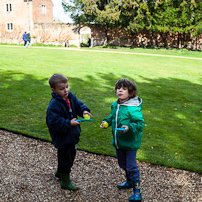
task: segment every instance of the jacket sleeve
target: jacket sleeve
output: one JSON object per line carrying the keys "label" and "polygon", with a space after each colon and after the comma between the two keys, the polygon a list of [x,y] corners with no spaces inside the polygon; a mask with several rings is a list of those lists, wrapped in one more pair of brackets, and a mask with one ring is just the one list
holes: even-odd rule
{"label": "jacket sleeve", "polygon": [[145,124],[144,119],[143,117],[141,108],[134,107],[130,112],[131,117],[131,121],[128,125],[129,129],[128,133],[135,135],[136,134],[143,131]]}
{"label": "jacket sleeve", "polygon": [[73,96],[74,101],[75,105],[75,108],[78,116],[83,117],[83,112],[86,111],[90,112],[90,109],[81,101],[74,95]]}
{"label": "jacket sleeve", "polygon": [[47,115],[46,119],[47,125],[51,130],[57,133],[61,133],[65,134],[68,133],[69,130],[71,130],[71,126],[70,119],[65,119],[65,118],[61,116],[59,106],[55,103],[51,105],[50,105],[47,111]]}
{"label": "jacket sleeve", "polygon": [[109,125],[110,127],[112,124],[112,114],[110,114],[110,116],[103,119],[103,121],[106,121]]}
{"label": "jacket sleeve", "polygon": [[[112,112],[110,115],[110,116],[107,117],[102,120],[105,121],[109,124],[110,127],[112,124],[112,116],[113,118],[112,114]],[[113,103],[111,106],[111,112],[113,110]]]}

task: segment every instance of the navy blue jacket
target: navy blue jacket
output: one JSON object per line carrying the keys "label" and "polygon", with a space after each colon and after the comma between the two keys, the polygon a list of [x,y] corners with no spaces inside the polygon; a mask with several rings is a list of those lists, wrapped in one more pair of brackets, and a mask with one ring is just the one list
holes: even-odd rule
{"label": "navy blue jacket", "polygon": [[86,111],[85,110],[90,112],[90,110],[82,101],[78,100],[76,96],[71,92],[69,92],[68,98],[69,98],[72,110],[69,110],[69,108],[65,100],[53,93],[50,94],[52,94],[52,98],[49,104],[46,114],[46,121],[52,140],[55,147],[59,149],[63,148],[69,144],[77,144],[79,141],[79,139],[81,131],[80,125],[73,126],[72,127],[70,122],[72,118],[77,118],[77,116],[83,117],[83,111]]}
{"label": "navy blue jacket", "polygon": [[27,41],[26,36],[28,35],[25,33],[24,32],[22,40],[23,39],[25,41]]}

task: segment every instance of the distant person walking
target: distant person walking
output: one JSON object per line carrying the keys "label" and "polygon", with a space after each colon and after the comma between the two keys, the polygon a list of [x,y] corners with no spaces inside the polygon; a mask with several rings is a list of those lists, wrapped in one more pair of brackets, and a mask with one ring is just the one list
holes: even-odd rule
{"label": "distant person walking", "polygon": [[22,38],[24,42],[24,46],[26,46],[27,42],[27,37],[26,39],[27,36],[26,31],[23,35],[23,38]]}
{"label": "distant person walking", "polygon": [[31,38],[30,33],[27,33],[26,37],[27,43],[26,42],[26,47],[28,47],[28,43],[31,48]]}

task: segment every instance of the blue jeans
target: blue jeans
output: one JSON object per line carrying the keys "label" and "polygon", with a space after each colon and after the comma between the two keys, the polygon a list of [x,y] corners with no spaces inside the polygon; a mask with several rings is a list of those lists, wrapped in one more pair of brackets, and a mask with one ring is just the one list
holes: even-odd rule
{"label": "blue jeans", "polygon": [[136,158],[137,150],[133,151],[124,150],[118,149],[116,149],[116,153],[118,161],[119,166],[123,169],[128,173],[130,179],[139,178],[140,176],[140,174],[136,160]]}

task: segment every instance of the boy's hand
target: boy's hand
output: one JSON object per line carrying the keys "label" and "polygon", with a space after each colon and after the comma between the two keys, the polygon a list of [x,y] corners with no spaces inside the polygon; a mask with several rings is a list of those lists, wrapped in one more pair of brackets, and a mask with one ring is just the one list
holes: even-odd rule
{"label": "boy's hand", "polygon": [[83,111],[83,116],[84,118],[85,114],[87,114],[91,117],[90,118],[92,117],[91,113],[87,111]]}
{"label": "boy's hand", "polygon": [[79,122],[78,121],[77,123],[76,118],[73,118],[71,121],[71,126],[75,126],[79,124],[81,123]]}
{"label": "boy's hand", "polygon": [[121,127],[126,129],[126,131],[120,131],[121,133],[125,133],[129,131],[129,127],[125,125],[121,125],[123,126]]}
{"label": "boy's hand", "polygon": [[103,124],[108,122],[104,121],[102,121],[101,125],[100,126],[101,128],[106,129],[108,127],[104,127]]}

